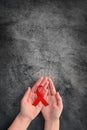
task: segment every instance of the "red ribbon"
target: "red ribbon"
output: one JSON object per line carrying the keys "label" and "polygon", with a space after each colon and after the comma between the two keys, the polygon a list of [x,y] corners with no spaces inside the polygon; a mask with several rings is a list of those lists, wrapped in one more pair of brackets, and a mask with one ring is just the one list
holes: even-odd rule
{"label": "red ribbon", "polygon": [[41,85],[37,87],[36,93],[38,97],[36,99],[33,104],[35,106],[41,101],[45,106],[49,105],[45,99],[43,98],[46,92],[46,91],[42,85]]}

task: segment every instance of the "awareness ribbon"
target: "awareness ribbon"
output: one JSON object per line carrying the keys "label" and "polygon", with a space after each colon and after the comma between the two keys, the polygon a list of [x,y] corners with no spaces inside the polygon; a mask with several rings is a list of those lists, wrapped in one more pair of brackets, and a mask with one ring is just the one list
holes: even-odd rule
{"label": "awareness ribbon", "polygon": [[49,105],[45,99],[44,100],[44,96],[46,92],[46,91],[42,85],[39,85],[36,90],[36,93],[38,97],[36,99],[33,103],[34,107],[35,106],[41,101],[45,106]]}

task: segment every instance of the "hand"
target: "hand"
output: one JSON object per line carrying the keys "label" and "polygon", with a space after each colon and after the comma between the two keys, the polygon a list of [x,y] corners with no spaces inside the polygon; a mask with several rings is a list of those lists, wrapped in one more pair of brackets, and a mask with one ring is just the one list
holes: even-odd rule
{"label": "hand", "polygon": [[49,84],[48,89],[48,93],[46,97],[46,101],[50,104],[46,107],[44,105],[42,108],[42,113],[46,121],[52,120],[51,121],[59,120],[61,114],[63,109],[63,106],[62,99],[59,93],[57,91],[57,94],[53,83],[51,79],[49,78],[48,77]]}
{"label": "hand", "polygon": [[9,130],[20,130],[18,129],[23,130],[27,129],[33,119],[38,115],[42,108],[42,104],[40,101],[39,104],[36,106],[34,106],[32,105],[34,101],[37,97],[36,96],[35,91],[39,85],[41,85],[47,87],[48,85],[48,83],[47,78],[43,78],[43,77],[39,79],[33,87],[32,89],[29,87],[26,92],[21,102],[21,107],[20,112],[15,119],[11,125],[8,129]]}
{"label": "hand", "polygon": [[37,106],[32,105],[34,101],[37,97],[36,93],[35,95],[35,91],[37,88],[37,86],[41,85],[46,87],[48,85],[47,78],[43,78],[43,77],[39,79],[33,87],[32,89],[29,87],[24,96],[21,102],[21,109],[20,114],[22,117],[23,118],[29,119],[31,121],[38,115],[42,108],[42,104],[40,101]]}

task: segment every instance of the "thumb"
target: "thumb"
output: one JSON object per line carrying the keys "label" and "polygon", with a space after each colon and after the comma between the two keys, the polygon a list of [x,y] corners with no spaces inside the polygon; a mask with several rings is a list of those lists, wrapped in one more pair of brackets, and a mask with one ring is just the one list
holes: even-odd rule
{"label": "thumb", "polygon": [[31,88],[29,86],[28,88],[24,95],[23,100],[27,100],[30,94],[31,90]]}
{"label": "thumb", "polygon": [[60,109],[63,109],[63,105],[62,98],[59,93],[58,91],[56,94],[57,104]]}

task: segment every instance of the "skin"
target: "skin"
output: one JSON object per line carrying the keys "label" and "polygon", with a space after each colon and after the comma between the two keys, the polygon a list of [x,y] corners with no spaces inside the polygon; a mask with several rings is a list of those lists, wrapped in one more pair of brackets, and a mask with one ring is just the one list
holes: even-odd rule
{"label": "skin", "polygon": [[62,99],[59,93],[57,91],[56,93],[55,87],[52,80],[49,78],[48,79],[49,82],[48,93],[46,97],[46,101],[50,104],[46,107],[44,105],[42,108],[42,113],[45,120],[45,123],[44,130],[50,130],[48,129],[53,130],[59,130],[59,125],[60,119],[59,119],[63,109],[63,106]]}
{"label": "skin", "polygon": [[[32,88],[32,90],[29,86],[26,92],[21,101],[21,108],[19,113],[11,125],[8,129],[9,130],[26,130],[28,126],[29,126],[32,120],[36,118],[36,117],[40,112],[41,111],[45,120],[45,125],[44,130],[58,130],[59,128],[59,119],[63,108],[62,99],[58,92],[57,94],[54,86],[54,85],[51,79],[46,77],[41,77],[35,84]],[[43,87],[46,89],[46,93],[44,97],[47,101],[49,104],[46,108],[40,101],[37,106],[32,105],[37,96],[36,97],[35,91],[39,85],[45,86]]]}

